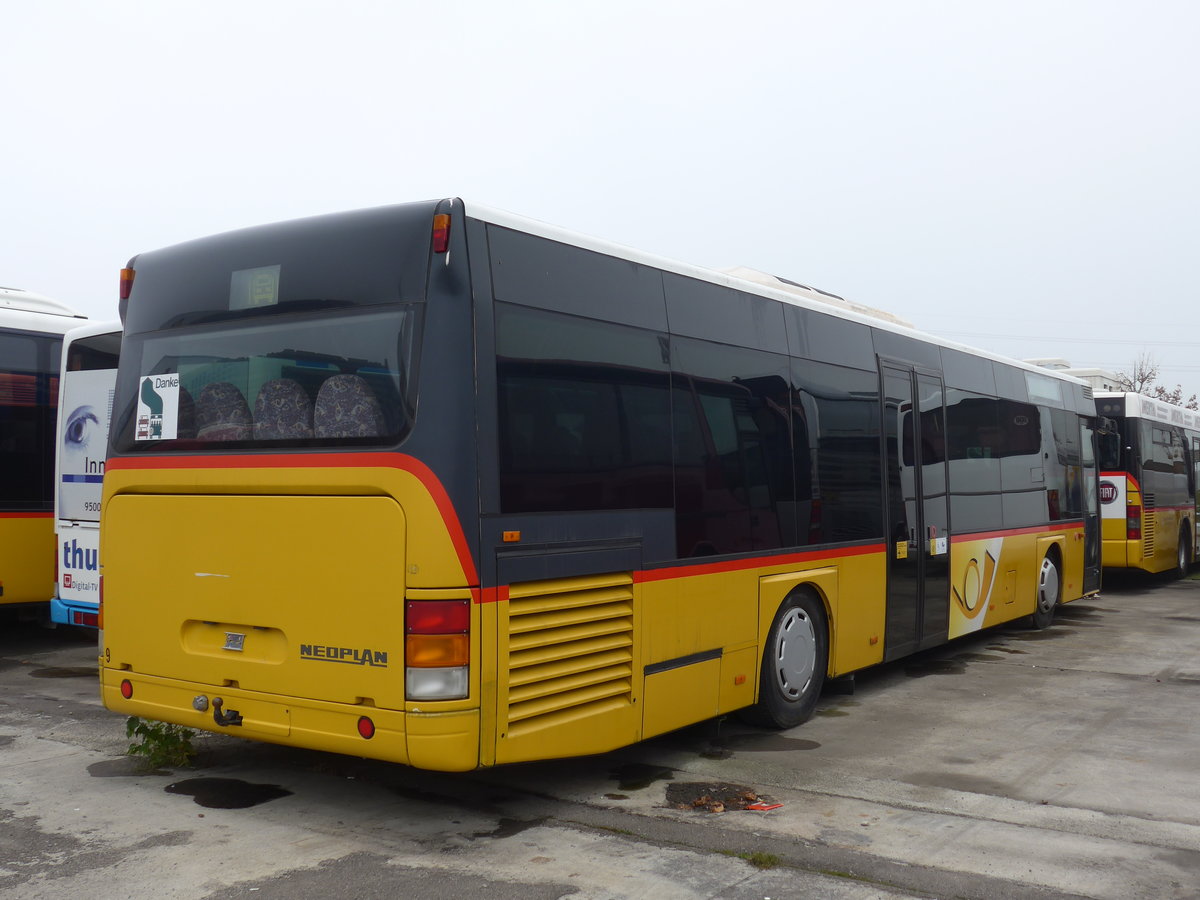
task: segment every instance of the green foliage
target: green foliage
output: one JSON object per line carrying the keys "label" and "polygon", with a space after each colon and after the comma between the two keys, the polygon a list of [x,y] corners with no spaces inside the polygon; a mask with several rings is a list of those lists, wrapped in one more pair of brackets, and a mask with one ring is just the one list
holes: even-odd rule
{"label": "green foliage", "polygon": [[132,715],[126,722],[126,736],[136,739],[130,743],[128,750],[129,755],[143,757],[147,768],[180,767],[189,765],[195,751],[190,740],[194,733],[191,729],[163,722],[143,720]]}

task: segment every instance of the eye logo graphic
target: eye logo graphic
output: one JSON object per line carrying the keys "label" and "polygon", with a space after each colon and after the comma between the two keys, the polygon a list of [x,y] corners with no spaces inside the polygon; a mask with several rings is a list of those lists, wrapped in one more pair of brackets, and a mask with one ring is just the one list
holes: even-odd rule
{"label": "eye logo graphic", "polygon": [[92,437],[92,432],[100,427],[100,422],[94,408],[88,404],[77,408],[68,416],[63,435],[64,448],[71,450],[86,450]]}

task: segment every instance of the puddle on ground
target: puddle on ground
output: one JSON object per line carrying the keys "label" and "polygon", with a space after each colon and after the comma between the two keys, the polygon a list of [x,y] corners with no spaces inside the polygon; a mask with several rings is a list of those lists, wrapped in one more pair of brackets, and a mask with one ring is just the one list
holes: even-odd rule
{"label": "puddle on ground", "polygon": [[732,750],[755,752],[811,750],[819,748],[821,744],[816,741],[786,737],[778,734],[766,733],[749,733],[723,737],[713,742],[715,746]]}
{"label": "puddle on ground", "polygon": [[1023,650],[1000,645],[993,645],[986,648],[990,651],[1011,654],[1027,654],[1028,651]]}
{"label": "puddle on ground", "polygon": [[847,710],[837,707],[830,707],[819,709],[815,712],[815,716],[820,717],[840,717],[849,716],[850,714]]}
{"label": "puddle on ground", "polygon": [[293,793],[277,785],[265,784],[253,784],[237,779],[210,777],[198,777],[170,784],[165,789],[167,793],[190,795],[198,805],[208,808],[225,809],[238,809],[247,808],[289,795]]}
{"label": "puddle on ground", "polygon": [[954,659],[964,661],[981,661],[985,662],[994,661],[1004,661],[1004,657],[978,652],[966,652],[957,655]]}
{"label": "puddle on ground", "polygon": [[91,777],[133,777],[155,775],[160,776],[173,774],[169,769],[151,769],[146,767],[145,760],[127,757],[105,760],[89,765],[86,770]]}
{"label": "puddle on ground", "polygon": [[699,756],[702,758],[712,760],[726,760],[734,756],[732,749],[720,748],[714,748],[700,753]]}
{"label": "puddle on ground", "polygon": [[686,783],[673,783],[667,786],[666,801],[668,805],[677,809],[693,809],[700,811],[715,813],[731,810],[744,810],[752,804],[762,803],[769,805],[773,803],[772,799],[747,786],[722,782],[690,782]]}
{"label": "puddle on ground", "polygon": [[966,664],[959,659],[938,659],[922,661],[907,665],[904,670],[906,676],[914,678],[925,677],[931,675],[953,675],[964,674],[966,670]]}
{"label": "puddle on ground", "polygon": [[1011,796],[1013,789],[1011,785],[1001,781],[969,774],[968,773],[936,772],[912,773],[901,780],[913,785],[937,787],[949,790],[1002,797]]}
{"label": "puddle on ground", "polygon": [[669,781],[675,776],[675,769],[639,763],[624,764],[610,771],[610,776],[618,780],[620,791],[640,790],[648,787],[656,781],[662,780]]}
{"label": "puddle on ground", "polygon": [[79,667],[52,667],[36,669],[29,673],[31,677],[40,678],[80,678],[87,677],[98,678],[98,668],[94,666],[81,666]]}
{"label": "puddle on ground", "polygon": [[628,800],[629,796],[625,794],[617,793],[606,793],[603,795],[604,799],[615,800]]}
{"label": "puddle on ground", "polygon": [[538,827],[546,821],[546,816],[528,820],[521,820],[509,818],[501,818],[493,831],[476,832],[471,835],[472,839],[489,837],[497,839],[511,837],[531,828]]}
{"label": "puddle on ground", "polygon": [[1009,640],[1026,641],[1041,641],[1052,640],[1077,634],[1072,628],[1052,627],[1046,629],[1034,631],[1012,632],[1006,636]]}

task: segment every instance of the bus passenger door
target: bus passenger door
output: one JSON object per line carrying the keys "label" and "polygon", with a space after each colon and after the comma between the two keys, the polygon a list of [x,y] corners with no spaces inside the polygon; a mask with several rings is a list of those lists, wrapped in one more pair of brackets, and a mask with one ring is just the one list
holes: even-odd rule
{"label": "bus passenger door", "polygon": [[1101,538],[1096,434],[1091,424],[1085,421],[1081,425],[1084,534],[1084,556],[1083,593],[1088,594],[1099,590],[1101,581]]}
{"label": "bus passenger door", "polygon": [[900,364],[881,363],[882,376],[889,564],[884,659],[891,660],[946,641],[949,627],[949,525],[945,428],[945,394],[941,376]]}
{"label": "bus passenger door", "polygon": [[1192,558],[1189,562],[1200,557],[1200,437],[1192,436],[1191,441],[1192,467],[1189,482],[1191,487],[1193,525]]}

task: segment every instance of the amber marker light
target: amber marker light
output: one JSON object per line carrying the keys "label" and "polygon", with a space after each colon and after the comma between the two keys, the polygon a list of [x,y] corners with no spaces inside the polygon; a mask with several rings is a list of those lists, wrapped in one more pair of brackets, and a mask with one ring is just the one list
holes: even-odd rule
{"label": "amber marker light", "polygon": [[119,300],[128,300],[130,296],[135,276],[135,269],[127,267],[120,270]]}
{"label": "amber marker light", "polygon": [[448,252],[449,248],[451,217],[449,214],[435,214],[433,218],[433,253],[442,254]]}

